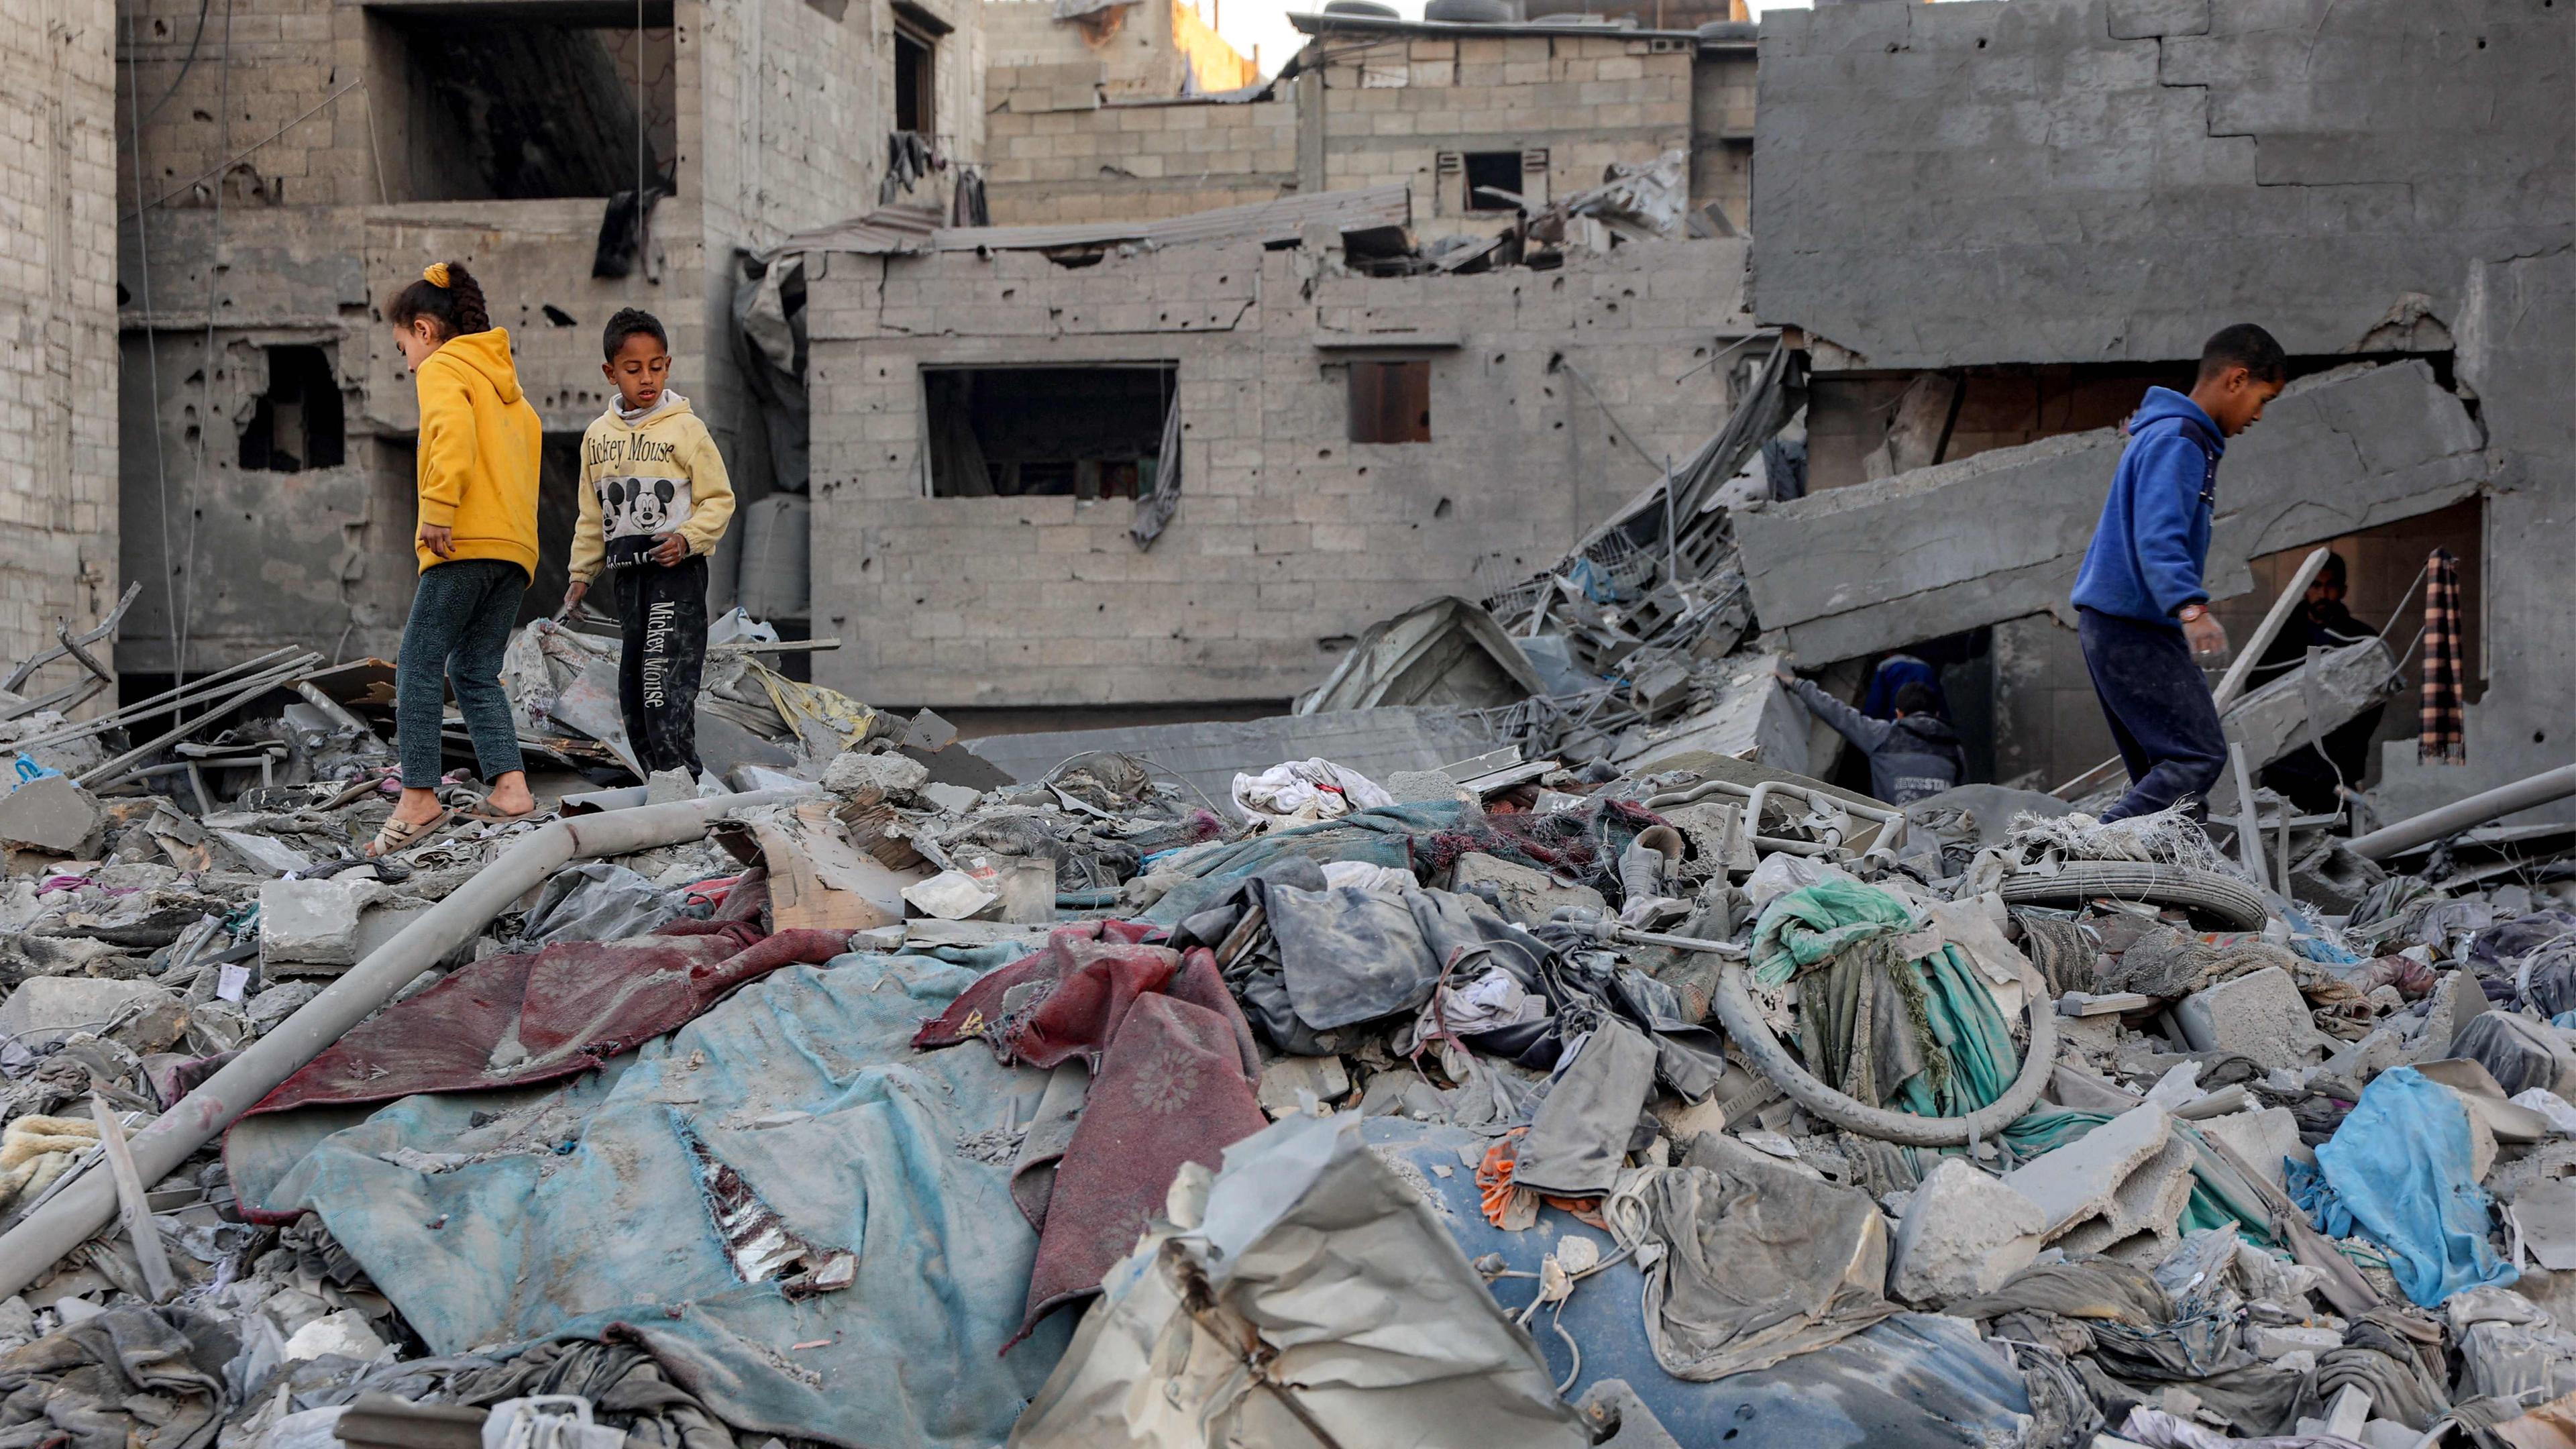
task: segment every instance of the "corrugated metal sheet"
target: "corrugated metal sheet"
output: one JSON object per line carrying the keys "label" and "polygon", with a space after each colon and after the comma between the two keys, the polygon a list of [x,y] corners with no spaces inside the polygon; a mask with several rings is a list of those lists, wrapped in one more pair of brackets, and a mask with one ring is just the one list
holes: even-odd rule
{"label": "corrugated metal sheet", "polygon": [[986,250],[1040,250],[1131,242],[1168,246],[1190,243],[1255,241],[1266,245],[1296,241],[1308,224],[1327,223],[1345,232],[1406,225],[1410,215],[1409,186],[1399,185],[1291,196],[1150,222],[1108,222],[968,228],[936,227],[936,213],[924,207],[885,207],[861,217],[787,238],[775,251],[840,251],[878,254]]}

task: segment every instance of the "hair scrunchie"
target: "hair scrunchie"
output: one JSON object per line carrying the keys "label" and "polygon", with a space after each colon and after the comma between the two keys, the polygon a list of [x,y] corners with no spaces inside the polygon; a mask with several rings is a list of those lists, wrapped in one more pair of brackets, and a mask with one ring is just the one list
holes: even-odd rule
{"label": "hair scrunchie", "polygon": [[422,279],[437,287],[444,289],[450,287],[450,277],[448,263],[438,261],[425,268],[422,274]]}

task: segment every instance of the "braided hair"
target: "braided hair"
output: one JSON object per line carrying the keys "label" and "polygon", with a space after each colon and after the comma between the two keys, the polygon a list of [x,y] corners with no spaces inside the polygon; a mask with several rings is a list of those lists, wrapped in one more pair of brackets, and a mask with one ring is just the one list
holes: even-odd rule
{"label": "braided hair", "polygon": [[408,328],[415,318],[429,317],[449,338],[487,331],[491,325],[483,289],[460,262],[441,262],[426,268],[421,279],[410,283],[392,297],[386,308],[388,320],[397,328]]}

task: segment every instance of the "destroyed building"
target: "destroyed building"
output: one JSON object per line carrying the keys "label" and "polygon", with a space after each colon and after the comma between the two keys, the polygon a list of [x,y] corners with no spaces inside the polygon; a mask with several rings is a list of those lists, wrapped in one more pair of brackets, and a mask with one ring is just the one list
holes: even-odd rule
{"label": "destroyed building", "polygon": [[[663,317],[682,366],[674,385],[695,400],[740,477],[765,478],[769,446],[733,344],[738,256],[863,206],[913,139],[944,168],[892,192],[945,207],[956,178],[976,160],[984,74],[975,0],[723,0],[703,6],[260,3],[204,24],[199,6],[155,0],[119,35],[121,247],[120,578],[145,583],[117,645],[119,668],[138,677],[205,671],[292,643],[341,660],[392,656],[411,589],[414,392],[377,309],[430,260],[465,260],[485,284],[548,436],[543,576],[529,601],[559,593],[579,432],[604,406],[598,332],[618,306],[639,305]],[[653,200],[638,226],[637,188]]]}
{"label": "destroyed building", "polygon": [[2302,381],[2228,452],[2209,585],[2240,639],[2301,553],[2331,543],[2353,564],[2353,608],[2405,652],[2422,604],[2397,612],[2432,547],[2461,558],[2470,649],[2467,768],[2416,764],[2411,715],[2392,710],[2376,782],[2385,808],[2400,814],[2566,762],[2576,750],[2576,602],[2562,560],[2576,505],[2576,126],[2562,100],[2571,74],[2568,13],[2521,0],[2431,10],[2390,0],[2314,5],[2263,0],[1836,6],[1767,17],[1759,76],[1752,306],[1809,364],[1809,496],[1738,521],[1757,614],[1803,659],[1822,663],[1991,630],[1983,660],[1998,779],[2066,780],[2112,751],[2063,604],[2119,447],[2115,427],[2147,384],[2187,379],[2204,335],[2248,319],[2280,337]]}

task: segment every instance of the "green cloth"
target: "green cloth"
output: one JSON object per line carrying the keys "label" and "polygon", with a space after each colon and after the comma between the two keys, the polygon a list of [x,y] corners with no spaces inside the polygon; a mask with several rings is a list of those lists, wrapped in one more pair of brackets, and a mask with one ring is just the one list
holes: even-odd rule
{"label": "green cloth", "polygon": [[1999,1100],[2020,1068],[2010,1031],[1984,982],[1954,945],[1909,962],[1894,952],[1895,940],[1916,928],[1906,901],[1884,889],[1844,878],[1830,877],[1772,900],[1759,918],[1751,950],[1753,975],[1767,986],[1800,979],[1801,1050],[1812,1070],[1838,1089],[1875,1107],[1893,1102],[1902,1110],[1922,1116],[1961,1117]]}
{"label": "green cloth", "polygon": [[1752,975],[1763,985],[1777,987],[1805,970],[1836,957],[1852,945],[1883,935],[1904,934],[1915,929],[1911,911],[1902,899],[1883,889],[1841,877],[1828,878],[1775,898],[1761,913],[1750,949]]}

